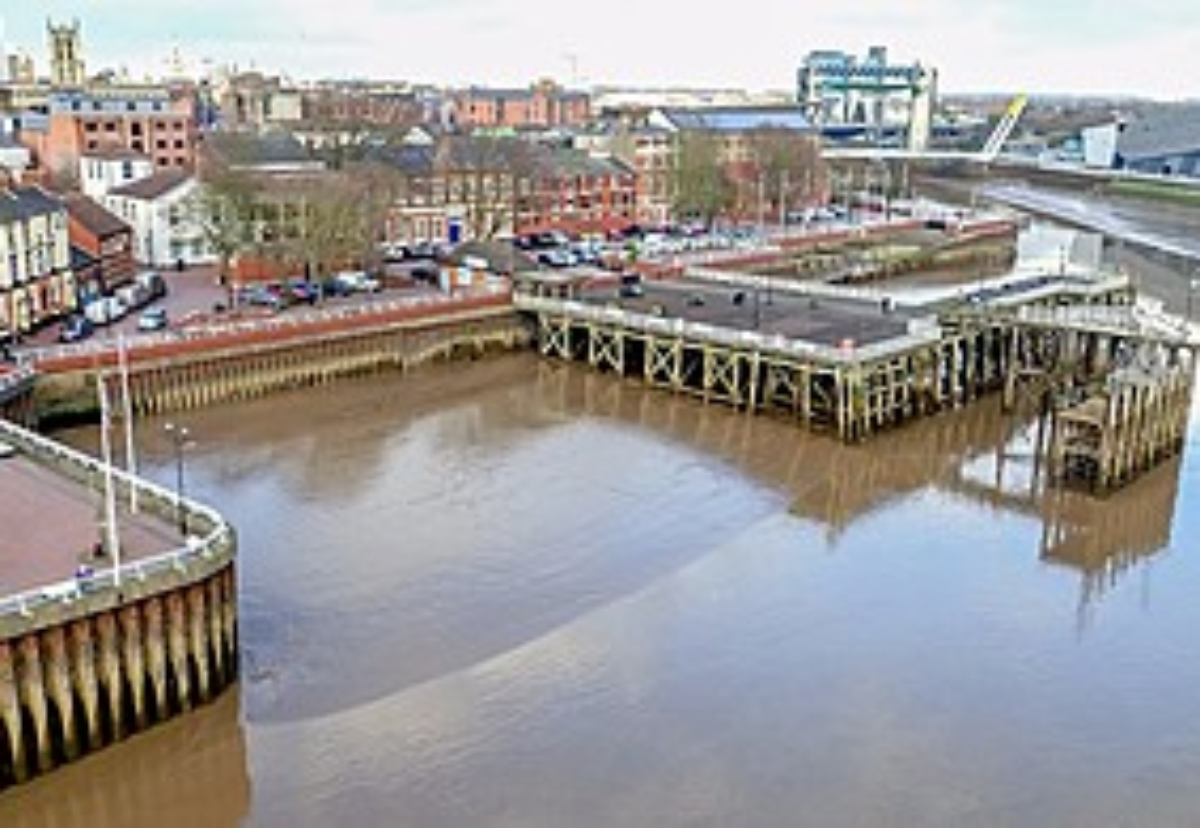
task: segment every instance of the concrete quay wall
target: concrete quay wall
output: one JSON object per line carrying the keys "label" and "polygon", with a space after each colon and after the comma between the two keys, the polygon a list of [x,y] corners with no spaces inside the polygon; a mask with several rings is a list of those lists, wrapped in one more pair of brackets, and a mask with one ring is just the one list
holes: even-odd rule
{"label": "concrete quay wall", "polygon": [[[506,293],[466,299],[425,309],[383,312],[350,320],[331,315],[218,328],[210,335],[165,339],[126,350],[131,409],[137,414],[156,414],[254,398],[281,390],[323,384],[338,378],[387,370],[408,370],[436,360],[477,357],[492,351],[527,347],[530,331]],[[78,350],[45,356],[37,362],[40,373],[34,393],[33,410],[39,425],[95,420],[98,414],[97,379],[103,376],[113,400],[120,398],[119,352],[111,346],[101,351]]]}
{"label": "concrete quay wall", "polygon": [[[235,557],[237,537],[218,513],[199,503],[184,500],[195,532],[182,547],[78,579],[0,598],[0,789],[29,780],[217,697],[238,675]],[[108,474],[124,497],[135,488],[142,508],[170,520],[180,502],[176,494],[117,469],[108,469],[92,458],[0,419],[0,438],[59,473],[82,482]]]}

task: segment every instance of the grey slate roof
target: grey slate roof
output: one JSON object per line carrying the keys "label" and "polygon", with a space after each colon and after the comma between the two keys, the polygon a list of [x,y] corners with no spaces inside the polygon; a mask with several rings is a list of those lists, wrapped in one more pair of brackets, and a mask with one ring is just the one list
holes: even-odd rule
{"label": "grey slate roof", "polygon": [[719,108],[681,109],[670,108],[663,110],[663,114],[679,129],[706,130],[720,132],[747,132],[757,129],[773,128],[800,131],[811,131],[816,128],[797,107],[721,107]]}
{"label": "grey slate roof", "polygon": [[1146,110],[1137,118],[1128,122],[1118,140],[1118,151],[1126,160],[1135,161],[1145,158],[1154,158],[1200,152],[1200,104],[1164,106]]}
{"label": "grey slate roof", "polygon": [[0,223],[5,225],[26,221],[32,218],[61,211],[64,205],[58,198],[35,186],[18,187],[0,191]]}

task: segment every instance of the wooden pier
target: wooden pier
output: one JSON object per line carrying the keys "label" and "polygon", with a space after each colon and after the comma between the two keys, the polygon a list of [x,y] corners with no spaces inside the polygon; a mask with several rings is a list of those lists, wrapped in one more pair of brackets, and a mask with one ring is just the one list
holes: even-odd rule
{"label": "wooden pier", "polygon": [[[892,299],[876,291],[780,281],[764,284],[764,277],[705,273],[674,284],[646,284],[646,294],[631,302],[613,301],[612,293],[540,291],[536,284],[514,296],[517,306],[535,319],[537,347],[545,357],[585,362],[594,369],[640,380],[648,385],[753,412],[785,417],[810,430],[830,432],[846,443],[862,441],[888,428],[1001,391],[1008,407],[1032,400],[1045,414],[1102,386],[1117,367],[1133,358],[1189,368],[1155,380],[1156,392],[1117,395],[1119,415],[1151,405],[1171,427],[1152,431],[1121,427],[1118,448],[1106,449],[1102,488],[1124,481],[1181,443],[1189,407],[1194,346],[1183,331],[1144,324],[1128,277],[1108,274],[1023,276],[951,302],[898,312]],[[1081,445],[1084,417],[1064,412],[1056,440]],[[1064,444],[1062,466],[1077,469],[1085,465]],[[766,320],[758,311],[766,290],[774,315]],[[730,305],[755,304],[751,323]]]}

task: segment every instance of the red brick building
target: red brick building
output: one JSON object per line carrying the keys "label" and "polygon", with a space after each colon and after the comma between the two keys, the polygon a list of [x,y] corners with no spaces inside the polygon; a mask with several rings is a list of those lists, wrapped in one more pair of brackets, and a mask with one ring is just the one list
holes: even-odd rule
{"label": "red brick building", "polygon": [[102,87],[85,91],[63,90],[51,93],[46,118],[32,122],[18,133],[20,140],[32,152],[34,164],[48,180],[63,183],[77,180],[80,157],[86,154],[121,149],[148,156],[157,169],[178,168],[192,170],[195,165],[196,137],[193,100],[186,95],[175,95],[160,87]]}
{"label": "red brick building", "polygon": [[550,81],[544,80],[527,89],[506,89],[473,87],[456,95],[454,99],[454,119],[460,127],[484,128],[575,127],[583,125],[591,119],[591,98],[584,92],[566,90]]}
{"label": "red brick building", "polygon": [[130,226],[91,198],[75,193],[65,198],[68,220],[68,233],[72,250],[72,266],[81,297],[99,295],[131,280],[135,272],[133,253],[133,232]]}

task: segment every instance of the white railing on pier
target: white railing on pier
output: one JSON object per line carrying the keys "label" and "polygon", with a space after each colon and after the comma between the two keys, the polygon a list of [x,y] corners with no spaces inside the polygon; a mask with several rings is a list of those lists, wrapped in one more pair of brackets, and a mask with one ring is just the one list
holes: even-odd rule
{"label": "white railing on pier", "polygon": [[883,358],[918,347],[934,344],[941,338],[941,328],[934,320],[912,320],[905,334],[865,345],[848,341],[837,346],[796,339],[782,335],[740,330],[677,318],[670,318],[635,312],[612,306],[598,306],[577,301],[522,295],[513,299],[519,309],[539,313],[555,314],[582,321],[622,327],[626,329],[713,343],[824,363],[851,364]]}
{"label": "white railing on pier", "polygon": [[210,559],[232,546],[233,528],[214,509],[116,467],[108,468],[97,459],[0,418],[0,437],[20,451],[58,467],[74,469],[70,476],[98,476],[111,473],[115,484],[131,487],[147,502],[156,501],[171,510],[185,509],[191,522],[202,529],[203,534],[188,537],[183,545],[153,556],[123,563],[118,569],[114,567],[98,570],[84,578],[73,577],[0,598],[0,621],[11,616],[31,617],[38,608],[51,604],[71,603],[83,596],[115,589],[119,582],[135,581],[143,582],[155,575],[175,571],[185,571],[196,562]]}
{"label": "white railing on pier", "polygon": [[1082,329],[1114,335],[1156,339],[1168,344],[1196,346],[1200,343],[1195,327],[1187,319],[1167,312],[1161,300],[1139,297],[1134,305],[1102,305],[1086,304],[1059,306],[1029,305],[1018,308],[1017,319],[1023,322],[1066,329]]}

